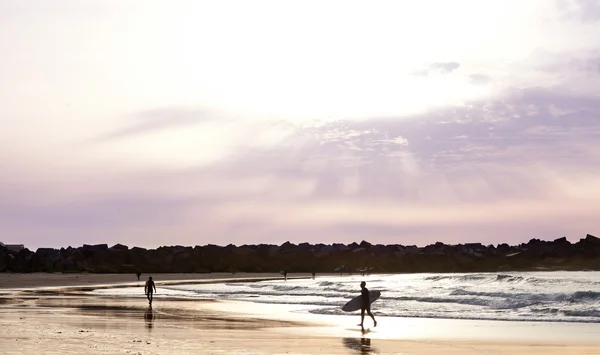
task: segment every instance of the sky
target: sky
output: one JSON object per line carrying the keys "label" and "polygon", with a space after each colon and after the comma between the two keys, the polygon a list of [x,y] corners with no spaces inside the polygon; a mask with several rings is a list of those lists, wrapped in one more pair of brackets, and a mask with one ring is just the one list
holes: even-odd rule
{"label": "sky", "polygon": [[154,248],[165,245],[324,243],[367,242],[424,246],[439,241],[449,244],[476,242],[487,244],[527,242],[531,238],[551,240],[565,236],[573,242],[600,229],[600,0],[581,0],[257,1],[0,0],[0,241],[24,244],[30,249],[104,243]]}

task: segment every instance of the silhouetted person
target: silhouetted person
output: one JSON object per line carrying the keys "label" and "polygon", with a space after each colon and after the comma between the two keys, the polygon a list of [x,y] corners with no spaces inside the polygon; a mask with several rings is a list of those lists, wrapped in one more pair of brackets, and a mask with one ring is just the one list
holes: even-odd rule
{"label": "silhouetted person", "polygon": [[314,281],[316,274],[315,272],[312,272],[312,278]]}
{"label": "silhouetted person", "polygon": [[153,292],[157,291],[154,283],[152,279],[152,277],[149,277],[148,281],[146,281],[145,288],[145,293],[149,301],[150,306],[152,304],[153,296]]}
{"label": "silhouetted person", "polygon": [[284,278],[284,280],[287,281],[287,271],[285,271],[283,272]]}
{"label": "silhouetted person", "polygon": [[371,311],[370,306],[370,300],[369,291],[366,287],[366,282],[362,281],[360,285],[361,287],[361,294],[362,298],[361,309],[361,322],[360,324],[361,328],[365,328],[363,327],[365,311],[367,312],[367,313],[372,319],[374,323],[374,327],[376,327],[377,323]]}
{"label": "silhouetted person", "polygon": [[142,273],[138,270],[136,273],[136,275],[139,282],[140,278],[140,277]]}

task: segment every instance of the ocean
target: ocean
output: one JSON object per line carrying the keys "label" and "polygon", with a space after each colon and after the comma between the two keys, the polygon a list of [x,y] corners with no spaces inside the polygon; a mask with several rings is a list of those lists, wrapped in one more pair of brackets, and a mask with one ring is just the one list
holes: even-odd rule
{"label": "ocean", "polygon": [[[368,290],[381,290],[381,298],[372,304],[372,309],[377,317],[408,317],[491,320],[593,323],[600,323],[600,272],[511,272],[507,273],[432,274],[406,274],[358,276],[330,276],[313,279],[296,279],[253,282],[228,282],[217,284],[194,284],[159,286],[156,298],[167,297],[192,297],[294,305],[293,311],[320,314],[349,315],[357,314],[344,312],[339,308],[352,298],[360,294],[360,281],[366,281]],[[145,297],[139,287],[96,289],[94,294],[133,297]]]}

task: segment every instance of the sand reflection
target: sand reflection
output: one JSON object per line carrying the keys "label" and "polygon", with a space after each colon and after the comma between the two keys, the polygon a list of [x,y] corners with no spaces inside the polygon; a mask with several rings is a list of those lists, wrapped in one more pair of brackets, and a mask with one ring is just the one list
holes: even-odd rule
{"label": "sand reflection", "polygon": [[155,317],[153,313],[152,306],[150,305],[144,314],[144,318],[146,323],[146,327],[150,330],[153,328],[153,324],[154,320]]}
{"label": "sand reflection", "polygon": [[371,338],[344,338],[343,343],[346,347],[354,351],[355,353],[365,355],[377,354],[376,349],[371,346]]}

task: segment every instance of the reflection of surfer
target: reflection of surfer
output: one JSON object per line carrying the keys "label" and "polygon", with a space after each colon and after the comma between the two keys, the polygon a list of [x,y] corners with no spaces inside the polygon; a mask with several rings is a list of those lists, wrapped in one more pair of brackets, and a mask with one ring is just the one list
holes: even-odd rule
{"label": "reflection of surfer", "polygon": [[148,329],[151,329],[153,326],[154,314],[153,316],[152,306],[150,305],[146,312],[145,311],[144,317],[146,321],[146,325]]}
{"label": "reflection of surfer", "polygon": [[358,339],[356,338],[344,338],[343,341],[344,345],[351,350],[355,351],[356,353],[365,355],[378,353],[375,348],[371,347],[371,338],[363,338]]}
{"label": "reflection of surfer", "polygon": [[370,303],[369,291],[366,287],[366,282],[362,281],[360,285],[361,287],[361,297],[362,295],[361,304],[361,322],[360,324],[361,328],[365,328],[363,327],[365,311],[367,312],[367,313],[372,319],[374,323],[374,327],[376,327],[377,323],[371,311],[370,306],[371,301]]}

